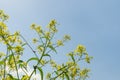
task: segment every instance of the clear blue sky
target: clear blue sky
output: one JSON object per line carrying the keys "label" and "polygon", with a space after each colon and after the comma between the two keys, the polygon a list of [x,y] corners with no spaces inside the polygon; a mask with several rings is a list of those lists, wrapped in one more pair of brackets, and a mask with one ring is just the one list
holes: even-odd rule
{"label": "clear blue sky", "polygon": [[[10,17],[9,21],[7,24],[9,25],[9,29],[12,31],[20,30],[29,40],[29,35],[33,33],[27,29],[29,29],[29,25],[34,22],[43,26],[46,26],[48,22],[52,19],[56,19],[60,24],[58,27],[59,31],[57,38],[61,38],[63,34],[69,34],[72,36],[72,40],[66,44],[65,48],[60,48],[62,53],[67,52],[68,52],[74,49],[77,44],[83,44],[87,47],[88,53],[94,57],[94,58],[91,63],[89,67],[90,67],[92,71],[88,80],[120,80],[120,50],[120,0],[0,0],[0,9],[6,10],[4,11],[10,15]],[[62,60],[60,59],[57,57],[58,60]],[[61,59],[64,60],[64,59],[65,58]]]}

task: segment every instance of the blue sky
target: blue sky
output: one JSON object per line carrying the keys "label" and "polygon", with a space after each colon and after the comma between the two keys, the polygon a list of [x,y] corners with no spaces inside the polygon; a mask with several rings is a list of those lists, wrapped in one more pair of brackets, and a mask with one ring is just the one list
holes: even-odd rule
{"label": "blue sky", "polygon": [[[120,78],[120,57],[120,52],[119,54],[120,46],[120,30],[120,4],[120,0],[7,0],[0,0],[0,9],[2,9],[11,16],[7,24],[9,25],[9,29],[12,31],[20,30],[22,34],[24,34],[25,37],[29,39],[30,38],[30,34],[33,36],[30,30],[28,30],[31,23],[35,23],[39,24],[43,26],[46,26],[48,22],[52,19],[56,19],[60,25],[58,25],[59,33],[57,34],[57,38],[61,38],[63,34],[69,34],[72,36],[72,40],[66,44],[66,46],[62,48],[60,48],[60,53],[68,52],[74,49],[77,44],[84,44],[87,48],[88,53],[94,57],[94,58],[91,63],[88,67],[90,67],[92,71],[91,70],[90,78],[87,80],[119,80]],[[56,59],[61,60],[58,56]],[[64,57],[62,60],[64,61]]]}

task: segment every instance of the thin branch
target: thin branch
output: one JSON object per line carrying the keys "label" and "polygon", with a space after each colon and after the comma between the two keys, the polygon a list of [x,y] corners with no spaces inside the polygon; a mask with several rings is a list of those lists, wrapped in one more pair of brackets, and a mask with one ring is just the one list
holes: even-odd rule
{"label": "thin branch", "polygon": [[38,59],[39,57],[37,55],[35,50],[33,50],[33,49],[27,41],[22,35],[20,35],[21,37],[25,42],[35,55]]}

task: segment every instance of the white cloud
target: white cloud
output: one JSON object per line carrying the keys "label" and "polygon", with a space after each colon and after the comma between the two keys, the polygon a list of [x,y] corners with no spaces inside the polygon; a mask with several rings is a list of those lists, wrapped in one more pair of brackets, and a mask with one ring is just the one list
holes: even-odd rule
{"label": "white cloud", "polygon": [[[32,75],[31,80],[40,80],[41,77],[40,74],[36,73],[37,74],[33,74],[33,77]],[[20,76],[25,75],[25,73],[22,69],[18,69],[19,76],[22,77]],[[29,76],[32,72],[34,70],[28,66],[27,65],[28,72],[26,72]],[[15,76],[17,76],[16,73],[16,71],[12,71],[14,72],[9,73]],[[7,71],[10,71],[8,69],[7,67]]]}

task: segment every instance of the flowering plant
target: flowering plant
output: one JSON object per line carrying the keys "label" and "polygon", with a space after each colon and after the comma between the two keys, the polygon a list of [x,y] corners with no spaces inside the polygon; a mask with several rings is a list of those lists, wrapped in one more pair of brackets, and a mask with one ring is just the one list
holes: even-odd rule
{"label": "flowering plant", "polygon": [[[21,35],[20,32],[10,33],[6,24],[5,25],[5,21],[10,17],[6,14],[5,14],[3,10],[0,10],[0,44],[4,44],[6,49],[6,52],[5,52],[0,51],[0,79],[3,80],[36,80],[37,78],[32,77],[37,74],[35,73],[40,73],[39,80],[47,79],[46,80],[85,80],[88,76],[90,69],[85,68],[81,68],[79,64],[80,61],[85,61],[86,63],[90,63],[90,61],[92,58],[93,57],[89,56],[84,45],[78,45],[76,49],[67,54],[68,58],[68,61],[65,63],[61,64],[57,64],[53,59],[51,53],[57,53],[57,48],[61,46],[64,46],[64,43],[72,39],[71,38],[69,35],[64,35],[63,39],[55,41],[53,41],[53,39],[55,35],[58,31],[56,27],[57,23],[56,20],[51,20],[49,24],[47,26],[48,29],[46,30],[42,30],[44,29],[40,26],[36,24],[32,24],[30,27],[31,29],[35,31],[38,36],[32,40],[34,44],[36,47],[36,49],[33,49],[32,47],[24,37],[24,36]],[[21,59],[22,57],[24,58],[23,53],[24,55],[25,47],[26,46],[28,46],[31,50],[34,55],[27,60],[26,61]],[[44,74],[44,69],[42,68],[49,65],[51,68],[52,66],[52,72],[47,72],[49,73]],[[33,60],[35,63],[35,65],[30,66],[33,68],[31,72],[29,72],[28,67]],[[23,70],[23,74],[20,73],[19,70]],[[16,75],[12,73],[15,72],[16,74]]]}

